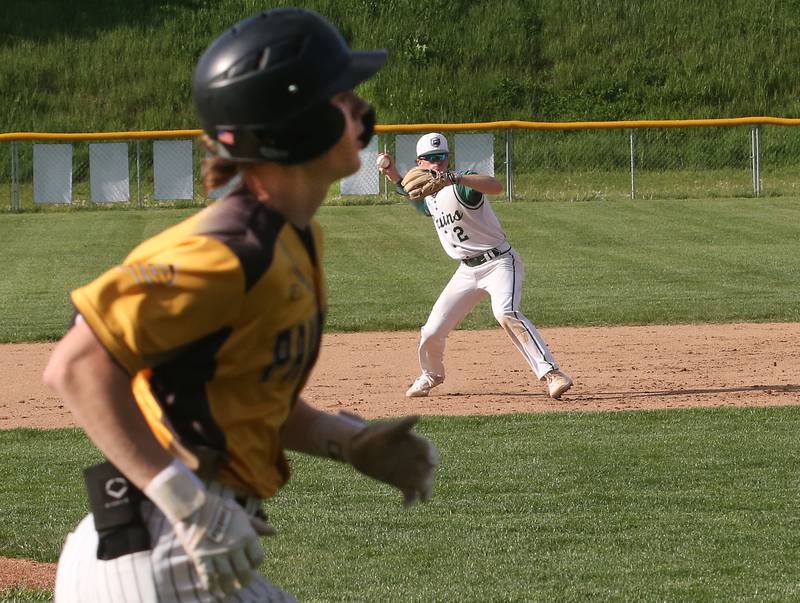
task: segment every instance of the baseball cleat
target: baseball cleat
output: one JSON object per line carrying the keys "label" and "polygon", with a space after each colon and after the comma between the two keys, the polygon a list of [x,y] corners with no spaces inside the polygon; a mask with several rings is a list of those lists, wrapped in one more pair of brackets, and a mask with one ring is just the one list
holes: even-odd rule
{"label": "baseball cleat", "polygon": [[439,385],[444,381],[443,377],[432,375],[427,375],[423,373],[423,374],[419,376],[409,388],[406,393],[406,397],[427,397],[431,389]]}
{"label": "baseball cleat", "polygon": [[559,399],[563,393],[570,389],[573,384],[573,382],[570,377],[558,370],[553,369],[543,377],[547,384],[549,396],[554,399]]}

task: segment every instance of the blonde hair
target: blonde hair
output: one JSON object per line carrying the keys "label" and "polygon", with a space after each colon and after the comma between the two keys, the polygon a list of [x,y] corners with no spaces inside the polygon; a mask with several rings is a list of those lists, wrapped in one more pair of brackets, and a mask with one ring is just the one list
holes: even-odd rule
{"label": "blonde hair", "polygon": [[217,143],[205,134],[203,134],[200,141],[202,146],[212,155],[203,160],[201,168],[201,175],[204,188],[206,193],[223,186],[229,183],[234,177],[238,175],[242,166],[238,163],[217,155],[218,151]]}

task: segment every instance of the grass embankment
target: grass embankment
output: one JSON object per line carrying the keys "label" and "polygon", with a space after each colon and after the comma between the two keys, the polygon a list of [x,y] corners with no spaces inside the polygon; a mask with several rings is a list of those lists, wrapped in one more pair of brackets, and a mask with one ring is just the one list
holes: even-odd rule
{"label": "grass embankment", "polygon": [[[712,0],[614,3],[549,0],[533,3],[516,0],[430,0],[421,13],[419,4],[402,0],[378,3],[364,0],[277,0],[268,7],[296,5],[317,9],[337,25],[355,48],[388,48],[391,58],[385,69],[362,87],[366,96],[374,101],[384,123],[526,119],[560,120],[704,117],[769,114],[792,116],[800,114],[800,86],[795,70],[800,50],[800,21],[793,3],[733,0],[722,6]],[[0,28],[4,41],[0,48],[0,104],[6,109],[0,117],[0,131],[88,131],[189,128],[198,126],[190,101],[191,71],[200,53],[217,34],[237,20],[266,7],[248,0],[226,0],[201,5],[179,1],[132,3],[121,0],[77,0],[67,12],[58,0],[4,3]]]}

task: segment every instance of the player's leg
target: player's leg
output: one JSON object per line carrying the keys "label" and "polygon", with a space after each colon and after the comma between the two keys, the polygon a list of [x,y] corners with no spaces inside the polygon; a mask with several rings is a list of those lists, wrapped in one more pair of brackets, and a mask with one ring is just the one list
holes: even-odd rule
{"label": "player's leg", "polygon": [[88,515],[67,538],[58,563],[55,590],[55,603],[101,603],[107,601],[133,601],[145,603],[154,603],[158,600],[154,587],[149,550],[122,556],[112,560],[97,560],[98,539],[92,515]]}
{"label": "player's leg", "polygon": [[[194,567],[164,516],[148,500],[142,504],[144,518],[153,543],[151,550],[126,555],[107,561],[97,559],[98,539],[92,516],[88,515],[68,537],[59,560],[55,590],[55,603],[101,603],[121,601],[132,603],[176,603],[188,601],[195,603],[217,603],[221,600],[201,589]],[[261,576],[257,576],[247,587],[226,598],[226,602],[248,603],[265,602],[296,602],[295,598],[274,585]]]}
{"label": "player's leg", "polygon": [[55,586],[55,603],[78,603],[83,600],[89,603],[97,600],[93,588],[95,580],[91,579],[92,589],[87,588],[86,580],[93,575],[93,567],[96,556],[97,538],[91,515],[83,519],[75,529],[67,537],[58,561]]}
{"label": "player's leg", "polygon": [[[528,363],[537,378],[547,380],[550,396],[558,399],[572,384],[571,380],[560,372],[556,361],[538,330],[520,309],[521,296],[525,273],[523,261],[513,249],[509,253],[487,264],[485,269],[481,270],[480,285],[490,294],[493,313],[496,319],[506,332],[513,343]],[[559,382],[550,383],[557,377]]]}
{"label": "player's leg", "polygon": [[477,282],[473,270],[460,265],[437,299],[421,332],[419,347],[419,361],[422,373],[405,394],[410,397],[426,396],[431,388],[443,382],[445,376],[444,359],[445,344],[447,336],[487,293],[477,288]]}

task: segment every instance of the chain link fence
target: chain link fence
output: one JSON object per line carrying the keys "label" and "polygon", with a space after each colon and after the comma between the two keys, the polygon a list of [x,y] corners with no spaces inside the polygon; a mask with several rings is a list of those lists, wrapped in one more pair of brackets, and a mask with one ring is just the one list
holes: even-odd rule
{"label": "chain link fence", "polygon": [[201,186],[199,168],[204,153],[196,139],[131,140],[81,140],[77,141],[19,140],[0,143],[0,209],[19,211],[50,206],[64,206],[83,207],[117,205],[140,207],[167,204],[199,204],[207,201]]}
{"label": "chain link fence", "polygon": [[[385,150],[394,154],[401,174],[414,165],[416,140],[423,132],[435,129],[447,135],[451,152],[451,167],[494,175],[505,184],[505,199],[537,201],[559,200],[578,201],[631,198],[635,199],[788,196],[800,195],[800,128],[800,120],[783,120],[786,124],[740,123],[745,118],[725,125],[673,122],[666,128],[633,122],[603,125],[547,124],[540,127],[441,126],[424,130],[408,126],[380,126],[379,133],[361,153],[362,168],[332,189],[329,204],[401,202],[375,168],[376,154]],[[26,211],[52,206],[79,207],[118,205],[141,207],[168,205],[202,205],[222,194],[220,190],[206,196],[200,180],[200,166],[205,154],[196,136],[160,138],[154,132],[142,137],[103,139],[103,135],[80,134],[81,140],[64,140],[65,135],[37,135],[35,139],[0,140],[0,211]]]}

